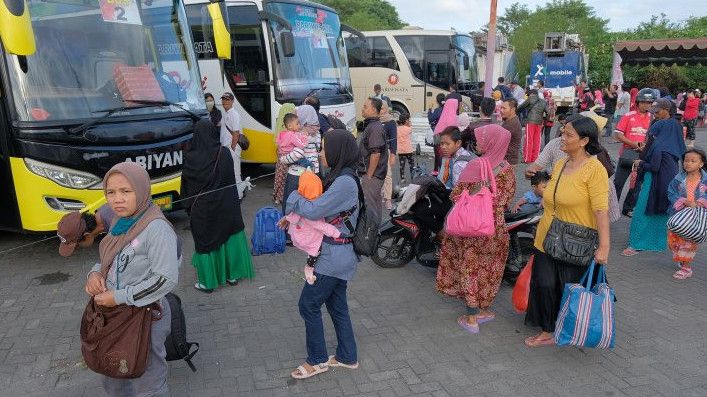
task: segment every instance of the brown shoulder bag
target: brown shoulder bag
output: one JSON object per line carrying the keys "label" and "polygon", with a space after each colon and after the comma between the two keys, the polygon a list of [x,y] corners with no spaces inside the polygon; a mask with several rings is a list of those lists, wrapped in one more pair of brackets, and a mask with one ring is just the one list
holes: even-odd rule
{"label": "brown shoulder bag", "polygon": [[[139,307],[127,305],[118,305],[111,308],[97,305],[92,297],[85,308],[81,322],[80,330],[82,355],[88,367],[95,372],[114,378],[137,378],[143,375],[146,369],[151,343],[151,330],[152,322],[161,319],[161,308],[158,302],[144,307]],[[108,273],[107,269],[100,273],[105,277]]]}

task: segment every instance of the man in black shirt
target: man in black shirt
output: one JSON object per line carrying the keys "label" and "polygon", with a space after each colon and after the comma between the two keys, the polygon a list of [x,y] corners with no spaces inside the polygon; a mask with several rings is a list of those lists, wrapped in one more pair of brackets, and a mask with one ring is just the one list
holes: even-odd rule
{"label": "man in black shirt", "polygon": [[383,204],[382,189],[388,168],[388,151],[384,126],[379,120],[380,112],[382,108],[382,100],[372,97],[367,99],[363,106],[362,113],[364,130],[359,136],[358,141],[361,158],[358,169],[358,173],[361,179],[361,185],[364,195],[367,208],[375,215],[378,222],[382,221],[382,210]]}
{"label": "man in black shirt", "polygon": [[504,99],[501,109],[501,115],[503,120],[502,127],[509,131],[511,134],[511,138],[505,158],[507,162],[513,165],[519,164],[520,160],[519,155],[522,138],[522,127],[519,119],[517,115],[517,102],[514,98]]}
{"label": "man in black shirt", "polygon": [[614,116],[617,104],[617,86],[611,83],[608,88],[604,90],[603,96],[604,102],[604,115],[607,119],[607,124],[606,122],[604,137],[609,137],[613,136],[613,126]]}
{"label": "man in black shirt", "polygon": [[480,102],[479,109],[480,113],[480,117],[478,120],[471,122],[467,128],[462,133],[462,146],[472,153],[475,153],[476,139],[474,134],[474,130],[479,127],[493,123],[492,116],[495,109],[495,102],[492,98],[484,97]]}

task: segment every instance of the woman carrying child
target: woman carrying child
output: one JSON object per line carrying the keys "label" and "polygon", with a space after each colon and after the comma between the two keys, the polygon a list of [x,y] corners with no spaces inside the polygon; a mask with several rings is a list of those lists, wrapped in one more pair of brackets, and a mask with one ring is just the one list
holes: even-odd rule
{"label": "woman carrying child", "polygon": [[316,112],[312,106],[308,105],[302,105],[297,108],[297,119],[300,129],[292,132],[307,144],[303,147],[293,146],[290,152],[281,156],[279,160],[283,163],[288,165],[287,176],[285,182],[282,206],[283,214],[285,213],[286,201],[290,194],[298,189],[298,183],[299,177],[307,168],[304,162],[311,164],[311,168],[314,173],[319,173],[319,152],[321,144],[321,139],[319,131],[319,120]]}
{"label": "woman carrying child", "polygon": [[[702,150],[693,148],[686,151],[682,158],[683,169],[670,183],[668,189],[668,196],[670,203],[669,214],[673,215],[685,208],[692,207],[707,208],[707,173],[705,169],[707,162],[707,154]],[[698,248],[698,243],[683,238],[668,230],[668,244],[673,254],[673,260],[680,264],[681,268],[672,275],[675,279],[683,280],[692,277],[692,264]]]}
{"label": "woman carrying child", "polygon": [[[307,355],[307,360],[290,374],[294,379],[304,379],[328,371],[329,367],[358,368],[356,343],[348,308],[347,295],[347,284],[354,276],[359,262],[349,239],[332,239],[326,236],[321,245],[321,250],[313,270],[315,280],[312,284],[305,282],[299,301],[299,311],[305,323]],[[294,213],[305,219],[316,220],[324,219],[335,226],[343,236],[350,236],[351,232],[346,225],[350,224],[354,229],[358,218],[359,192],[356,170],[360,158],[357,143],[352,134],[345,130],[333,130],[324,134],[323,162],[330,170],[324,181],[324,191],[322,195],[313,200],[308,200],[295,190],[287,199],[287,214]],[[325,304],[334,325],[338,343],[335,355],[328,356],[321,313],[321,306]],[[340,213],[351,211],[347,220],[341,220]],[[281,227],[287,227],[286,222],[281,222]]]}

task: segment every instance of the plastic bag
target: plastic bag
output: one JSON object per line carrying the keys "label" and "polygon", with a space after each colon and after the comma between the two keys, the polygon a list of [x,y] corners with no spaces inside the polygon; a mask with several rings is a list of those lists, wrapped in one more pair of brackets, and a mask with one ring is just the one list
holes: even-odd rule
{"label": "plastic bag", "polygon": [[512,303],[515,310],[520,313],[526,312],[528,304],[528,300],[530,287],[530,283],[534,259],[534,255],[532,255],[527,264],[520,273],[516,281],[512,294]]}

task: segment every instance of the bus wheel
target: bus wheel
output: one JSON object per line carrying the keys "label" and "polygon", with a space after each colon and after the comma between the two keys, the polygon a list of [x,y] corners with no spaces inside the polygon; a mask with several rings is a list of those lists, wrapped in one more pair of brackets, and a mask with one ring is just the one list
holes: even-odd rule
{"label": "bus wheel", "polygon": [[401,114],[405,114],[409,115],[409,113],[406,107],[402,104],[398,102],[393,102],[392,105],[392,114],[395,119],[398,120]]}

